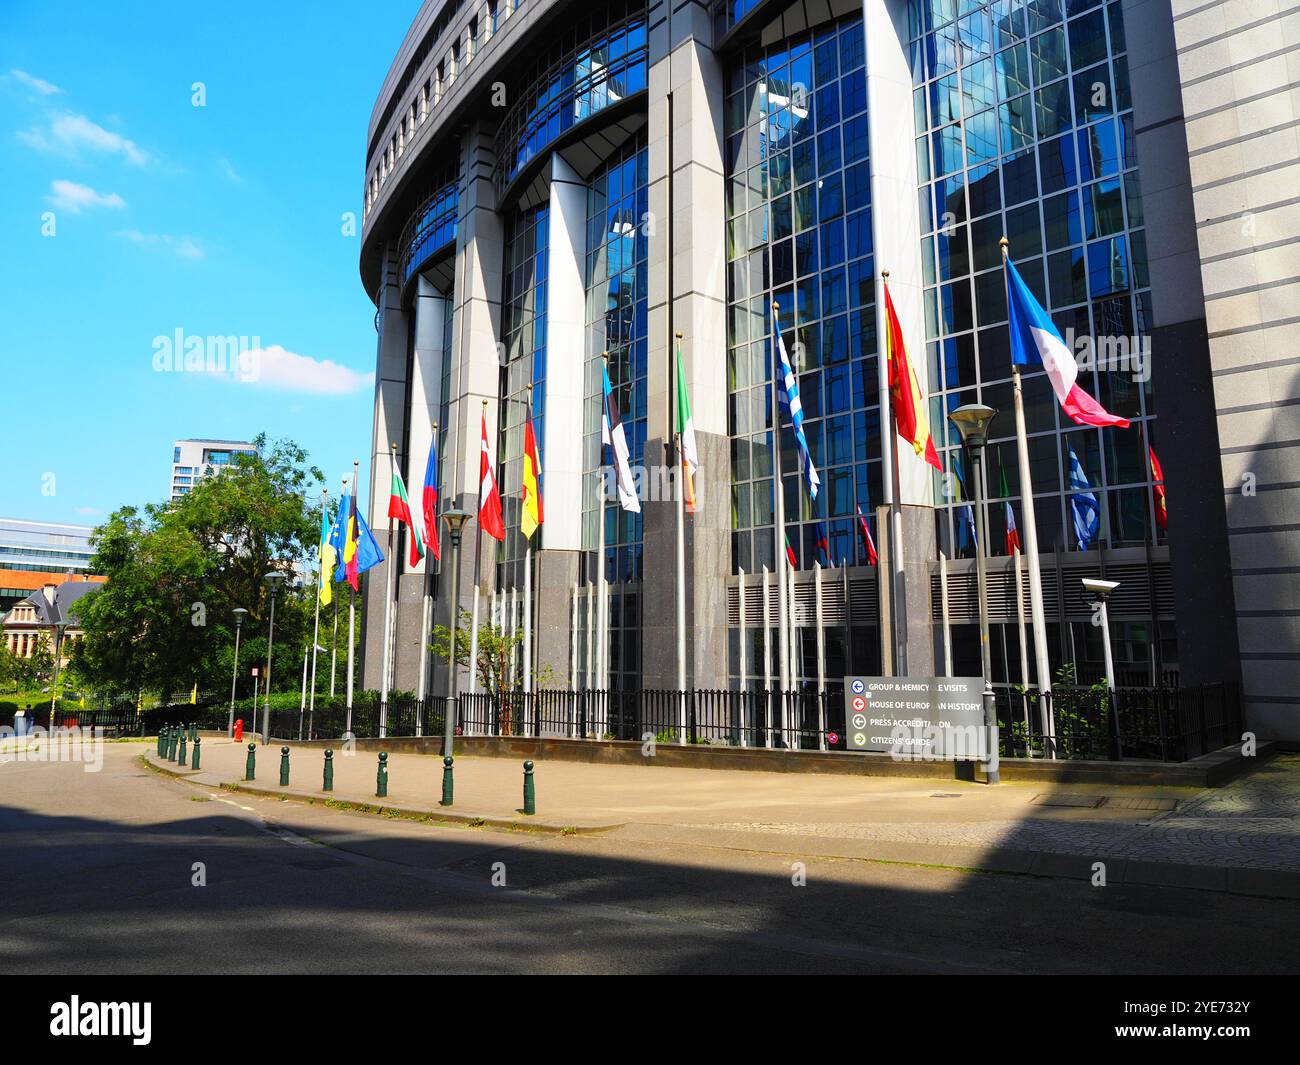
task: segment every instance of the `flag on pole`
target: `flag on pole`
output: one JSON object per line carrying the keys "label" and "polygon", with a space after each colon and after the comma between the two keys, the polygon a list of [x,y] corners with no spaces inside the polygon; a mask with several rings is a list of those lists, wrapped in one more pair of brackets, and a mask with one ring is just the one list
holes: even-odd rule
{"label": "flag on pole", "polygon": [[695,474],[699,467],[694,425],[679,343],[677,347],[677,428],[679,439],[682,487],[686,512],[693,514],[697,512],[698,502],[695,490]]}
{"label": "flag on pole", "polygon": [[1148,451],[1152,475],[1155,506],[1155,519],[1159,528],[1167,530],[1167,504],[1162,467],[1152,447],[1148,444]]}
{"label": "flag on pole", "polygon": [[786,557],[791,569],[798,569],[798,559],[790,541],[788,530],[784,535],[784,542]]}
{"label": "flag on pole", "polygon": [[540,487],[541,465],[530,412],[525,424],[522,483],[523,502],[521,518],[521,531],[526,539],[530,539],[539,526],[544,523],[544,510]]}
{"label": "flag on pole", "polygon": [[[1009,556],[1013,555],[1015,549],[1023,550],[1013,508],[1009,499],[1005,499],[1006,549],[1005,553]],[[1000,468],[1000,493],[1004,498],[1010,495],[1004,468]]]}
{"label": "flag on pole", "polygon": [[344,554],[346,578],[354,591],[359,591],[359,576],[385,559],[370,529],[357,508],[357,501],[354,482],[354,492],[348,497],[349,511],[345,531]]}
{"label": "flag on pole", "polygon": [[1051,318],[1038,302],[1008,257],[1006,261],[1007,283],[1009,298],[1009,327],[1013,365],[1043,364],[1061,408],[1078,424],[1101,427],[1112,426],[1127,428],[1130,420],[1109,413],[1077,383],[1079,368],[1073,354],[1066,345]]}
{"label": "flag on pole", "polygon": [[334,567],[332,576],[333,582],[344,582],[347,578],[345,552],[351,495],[347,490],[345,481],[343,491],[340,498],[334,522],[330,530],[330,544],[334,552]]}
{"label": "flag on pole", "polygon": [[1069,458],[1069,486],[1072,492],[1071,505],[1076,542],[1080,551],[1087,551],[1096,537],[1100,522],[1100,510],[1098,502],[1079,459],[1072,446],[1067,441],[1067,447]]}
{"label": "flag on pole", "polygon": [[[778,370],[778,405],[789,414],[802,467],[807,481],[810,499],[816,500],[820,480],[811,456],[804,429],[804,419],[797,381],[786,351],[782,335],[778,328],[775,332],[779,363]],[[779,415],[776,429],[779,434]]]}
{"label": "flag on pole", "polygon": [[941,472],[942,468],[929,427],[925,409],[926,403],[905,348],[901,326],[886,282],[884,286],[885,300],[889,387],[898,435],[912,445],[916,455],[924,457],[925,461]]}
{"label": "flag on pole", "polygon": [[[958,507],[957,519],[959,523],[958,528],[961,534],[960,547],[964,548],[966,544],[966,536],[969,535],[972,545],[978,547],[975,518],[972,506],[968,503]],[[960,451],[954,451],[953,456],[953,471],[957,484],[957,492],[956,496],[959,501],[967,496],[964,486],[964,479],[962,471]]]}
{"label": "flag on pole", "polygon": [[322,605],[329,605],[332,601],[333,570],[337,559],[336,551],[333,545],[333,527],[329,518],[327,505],[322,505],[320,540],[318,548],[320,567],[318,582],[318,592],[319,600]]}
{"label": "flag on pole", "polygon": [[426,540],[434,559],[440,561],[440,545],[438,537],[436,512],[438,492],[437,441],[437,430],[435,425],[431,438],[422,493],[422,506]]}
{"label": "flag on pole", "polygon": [[486,424],[486,407],[481,416],[480,504],[479,519],[481,530],[502,543],[505,537],[501,500],[495,475],[495,467],[490,446]]}
{"label": "flag on pole", "polygon": [[620,505],[625,511],[640,512],[640,506],[630,465],[630,453],[621,417],[608,372],[608,365],[602,367],[603,387],[602,445],[610,449],[611,464],[614,468]]}
{"label": "flag on pole", "polygon": [[190,700],[191,705],[197,705],[197,682],[195,682],[191,695]]}
{"label": "flag on pole", "polygon": [[426,550],[422,535],[411,510],[404,483],[395,463],[391,480],[390,497],[387,514],[389,518],[401,521],[407,528],[409,544],[409,564],[414,567],[424,555]]}
{"label": "flag on pole", "polygon": [[868,523],[861,510],[859,505],[857,511],[858,524],[866,555],[868,565],[875,567],[878,563],[878,553]]}
{"label": "flag on pole", "polygon": [[817,521],[816,525],[817,547],[823,554],[826,559],[829,568],[834,568],[834,564],[831,558],[831,553],[828,529],[823,521]]}

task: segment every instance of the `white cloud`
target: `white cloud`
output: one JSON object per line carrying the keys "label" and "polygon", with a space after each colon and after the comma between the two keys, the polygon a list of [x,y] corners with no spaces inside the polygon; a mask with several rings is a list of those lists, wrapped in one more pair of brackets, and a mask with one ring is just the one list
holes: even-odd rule
{"label": "white cloud", "polygon": [[190,237],[167,234],[144,233],[136,230],[118,231],[117,236],[141,247],[152,248],[165,248],[179,257],[194,260],[200,260],[206,257],[202,247]]}
{"label": "white cloud", "polygon": [[20,69],[15,68],[10,71],[10,75],[20,83],[42,95],[49,95],[62,94],[63,90],[57,86]]}
{"label": "white cloud", "polygon": [[84,209],[90,207],[104,207],[118,209],[126,207],[125,201],[116,193],[101,193],[88,186],[65,180],[54,180],[51,184],[51,192],[46,197],[47,202],[59,209],[72,213],[79,213]]}
{"label": "white cloud", "polygon": [[143,166],[151,162],[152,157],[131,140],[117,133],[104,128],[83,115],[67,112],[51,117],[48,128],[34,128],[18,133],[19,140],[38,150],[75,157],[82,149],[120,155],[134,165]]}
{"label": "white cloud", "polygon": [[89,516],[98,515],[102,513],[101,509],[90,506],[81,506],[76,508],[76,513],[80,515]]}
{"label": "white cloud", "polygon": [[232,182],[242,184],[244,179],[235,169],[229,160],[222,155],[218,160],[218,164],[225,177]]}
{"label": "white cloud", "polygon": [[242,354],[240,379],[248,383],[279,390],[332,395],[343,395],[356,392],[373,384],[373,374],[359,372],[330,360],[321,360],[288,351],[278,344],[266,347],[253,349]]}

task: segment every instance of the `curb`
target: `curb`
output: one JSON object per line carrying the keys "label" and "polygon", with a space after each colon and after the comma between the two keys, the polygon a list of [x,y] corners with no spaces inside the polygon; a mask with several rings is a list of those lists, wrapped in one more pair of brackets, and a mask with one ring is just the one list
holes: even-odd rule
{"label": "curb", "polygon": [[246,782],[227,782],[212,784],[194,779],[192,771],[186,774],[155,764],[142,753],[141,762],[156,773],[211,790],[241,793],[308,805],[414,821],[449,824],[472,828],[490,828],[507,831],[562,836],[600,834],[624,827],[623,823],[595,826],[560,825],[553,822],[516,820],[503,817],[386,805],[365,801],[320,797],[266,788],[248,786]]}

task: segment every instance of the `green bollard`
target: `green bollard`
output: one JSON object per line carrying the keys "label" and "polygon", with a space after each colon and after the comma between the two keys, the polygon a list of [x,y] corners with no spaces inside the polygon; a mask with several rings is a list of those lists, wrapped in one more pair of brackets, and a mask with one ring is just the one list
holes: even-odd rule
{"label": "green bollard", "polygon": [[285,746],[281,749],[280,772],[280,787],[288,786],[289,782],[290,767],[289,756],[289,748]]}
{"label": "green bollard", "polygon": [[523,794],[523,807],[522,812],[526,815],[536,815],[534,772],[534,763],[530,760],[525,760],[523,764],[524,771]]}
{"label": "green bollard", "polygon": [[453,771],[453,757],[449,755],[443,759],[444,771],[442,785],[442,798],[440,804],[445,807],[453,806],[453,792],[454,788]]}
{"label": "green bollard", "polygon": [[164,749],[164,759],[170,761],[174,761],[174,747],[176,740],[175,732],[173,727],[168,726],[167,740]]}
{"label": "green bollard", "polygon": [[388,789],[388,775],[387,762],[388,756],[386,752],[380,752],[378,756],[377,783],[376,797],[387,797]]}
{"label": "green bollard", "polygon": [[255,780],[255,768],[256,746],[255,742],[248,745],[247,752],[245,778],[246,782]]}
{"label": "green bollard", "polygon": [[197,723],[191,722],[189,729],[189,738],[192,745],[198,739],[198,728]]}
{"label": "green bollard", "polygon": [[200,767],[200,737],[196,736],[194,739],[192,751],[192,763],[191,768],[197,771]]}
{"label": "green bollard", "polygon": [[323,791],[329,792],[333,790],[333,778],[334,774],[333,755],[332,750],[326,749],[324,753],[324,764]]}
{"label": "green bollard", "polygon": [[179,745],[176,763],[183,768],[186,763],[186,743],[187,737],[185,732],[181,732],[179,739]]}
{"label": "green bollard", "polygon": [[163,747],[165,739],[165,727],[160,727],[156,740],[157,755],[161,758],[163,753]]}

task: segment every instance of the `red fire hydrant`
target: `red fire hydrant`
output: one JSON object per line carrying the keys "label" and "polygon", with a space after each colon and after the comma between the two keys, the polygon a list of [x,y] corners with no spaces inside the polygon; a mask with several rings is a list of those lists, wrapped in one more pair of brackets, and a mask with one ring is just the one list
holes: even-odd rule
{"label": "red fire hydrant", "polygon": [[234,722],[234,742],[240,742],[243,737],[243,721],[241,717]]}

